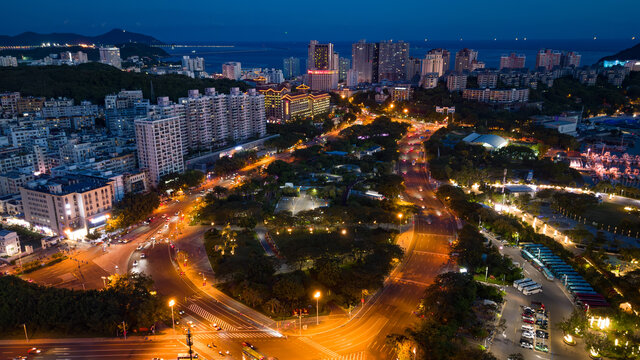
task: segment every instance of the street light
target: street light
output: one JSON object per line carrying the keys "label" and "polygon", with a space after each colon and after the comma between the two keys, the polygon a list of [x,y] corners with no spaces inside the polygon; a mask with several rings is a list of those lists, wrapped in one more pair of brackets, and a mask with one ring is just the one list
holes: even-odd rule
{"label": "street light", "polygon": [[168,305],[169,305],[171,309],[172,319],[172,325],[174,336],[175,334],[175,326],[174,313],[173,308],[174,310],[175,301],[174,299],[170,299]]}
{"label": "street light", "polygon": [[321,293],[320,291],[316,291],[314,294],[314,298],[316,299],[316,304],[317,318],[316,316],[317,321],[317,325],[319,325],[319,298],[321,297]]}

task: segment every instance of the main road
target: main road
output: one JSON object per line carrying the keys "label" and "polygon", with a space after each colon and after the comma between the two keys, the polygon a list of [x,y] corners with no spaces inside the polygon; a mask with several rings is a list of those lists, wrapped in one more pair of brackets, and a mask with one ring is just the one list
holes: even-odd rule
{"label": "main road", "polygon": [[[171,358],[185,349],[183,331],[187,321],[194,321],[195,350],[207,358],[222,358],[218,351],[240,359],[242,342],[249,341],[266,354],[282,359],[392,359],[394,350],[386,341],[388,334],[401,333],[417,321],[413,313],[426,288],[438,274],[449,269],[449,242],[455,235],[455,220],[435,197],[422,150],[425,132],[421,124],[418,130],[411,131],[399,144],[401,159],[397,169],[404,176],[406,188],[405,200],[416,204],[422,211],[412,218],[412,227],[404,236],[405,258],[386,280],[384,285],[351,319],[328,330],[285,336],[275,330],[270,319],[236,302],[219,292],[203,291],[204,285],[186,277],[175,261],[175,249],[163,242],[150,241],[151,236],[166,237],[173,234],[175,246],[194,252],[202,251],[199,240],[205,227],[164,227],[163,222],[153,223],[137,235],[134,243],[116,246],[122,247],[113,263],[124,264],[120,266],[151,275],[158,290],[164,294],[176,296],[176,311],[185,311],[174,336],[172,331],[154,341],[127,340],[97,341],[88,346],[83,342],[76,344],[62,342],[50,343],[31,342],[28,346],[42,346],[45,350],[38,358],[62,359],[67,358],[126,358],[130,359]],[[92,287],[99,287],[100,277],[110,273],[104,264],[98,269],[91,267],[92,261],[79,256],[70,266],[88,267],[93,278]],[[164,213],[184,212],[195,202],[196,196],[192,195],[167,209]],[[0,345],[0,358],[17,355],[27,344]],[[135,253],[133,247],[140,244],[145,248]],[[77,284],[80,280],[75,276],[68,280]],[[39,280],[39,272],[32,277]],[[61,266],[58,271],[69,269]],[[180,221],[179,217],[174,217],[174,221]]]}

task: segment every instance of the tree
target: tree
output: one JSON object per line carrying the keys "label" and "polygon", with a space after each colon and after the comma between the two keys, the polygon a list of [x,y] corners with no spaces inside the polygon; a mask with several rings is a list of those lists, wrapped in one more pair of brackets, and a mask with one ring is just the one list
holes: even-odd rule
{"label": "tree", "polygon": [[290,303],[299,299],[305,295],[305,288],[296,276],[286,275],[277,280],[273,287],[273,293],[278,299],[286,301]]}

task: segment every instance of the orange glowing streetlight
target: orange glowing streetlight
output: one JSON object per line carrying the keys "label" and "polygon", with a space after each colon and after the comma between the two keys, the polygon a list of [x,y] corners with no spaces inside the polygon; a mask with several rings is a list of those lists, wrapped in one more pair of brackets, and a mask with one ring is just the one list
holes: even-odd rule
{"label": "orange glowing streetlight", "polygon": [[174,307],[175,303],[176,303],[174,299],[170,299],[168,304],[171,309],[172,319],[172,325],[174,336],[175,334],[175,326],[174,311]]}
{"label": "orange glowing streetlight", "polygon": [[314,294],[314,298],[316,299],[316,303],[317,317],[317,325],[319,325],[319,298],[321,297],[321,293],[320,291],[316,291]]}

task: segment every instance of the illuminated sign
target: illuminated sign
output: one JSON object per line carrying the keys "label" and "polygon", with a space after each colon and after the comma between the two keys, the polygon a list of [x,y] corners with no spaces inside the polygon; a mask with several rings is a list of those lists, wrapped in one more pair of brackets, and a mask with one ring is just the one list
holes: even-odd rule
{"label": "illuminated sign", "polygon": [[333,70],[308,70],[308,74],[317,75],[323,75],[333,74],[337,73]]}
{"label": "illuminated sign", "polygon": [[106,215],[102,215],[95,217],[91,219],[90,220],[91,223],[94,224],[100,223],[105,221],[110,217],[107,213]]}

